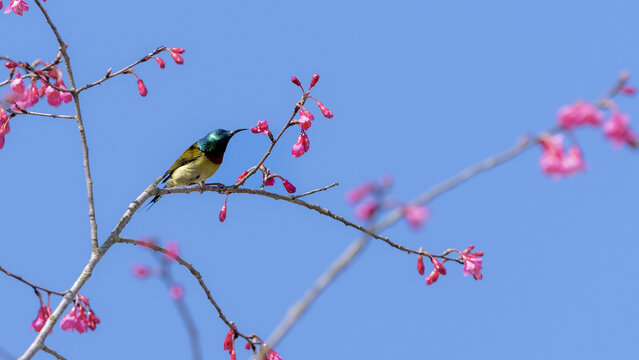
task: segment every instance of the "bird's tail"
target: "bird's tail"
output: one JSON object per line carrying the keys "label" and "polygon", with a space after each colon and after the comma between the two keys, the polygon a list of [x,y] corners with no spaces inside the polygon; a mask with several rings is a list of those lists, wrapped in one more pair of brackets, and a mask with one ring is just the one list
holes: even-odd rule
{"label": "bird's tail", "polygon": [[149,203],[146,209],[147,212],[159,199],[160,199],[162,195],[156,195]]}

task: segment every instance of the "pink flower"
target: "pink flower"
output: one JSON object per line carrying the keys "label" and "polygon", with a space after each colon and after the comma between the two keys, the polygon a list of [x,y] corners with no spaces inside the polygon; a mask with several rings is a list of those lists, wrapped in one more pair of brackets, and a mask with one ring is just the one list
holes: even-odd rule
{"label": "pink flower", "polygon": [[[222,207],[219,214],[219,220],[220,222],[224,222],[226,218],[227,212],[227,202],[226,200]],[[228,197],[227,198],[228,200]]]}
{"label": "pink flower", "polygon": [[430,285],[437,281],[440,273],[437,269],[433,269],[425,279],[426,285]]}
{"label": "pink flower", "polygon": [[281,356],[276,352],[272,349],[269,349],[268,353],[265,357],[265,359],[270,360],[283,360]]}
{"label": "pink flower", "polygon": [[166,255],[165,253],[165,258],[170,261],[171,260],[176,260],[179,256],[179,246],[177,242],[173,240],[169,241],[168,241],[165,247],[167,251]]}
{"label": "pink flower", "polygon": [[567,105],[560,108],[557,115],[561,127],[567,129],[586,124],[595,125],[600,125],[603,120],[603,113],[597,109],[594,105],[581,101],[579,101],[572,105]]}
{"label": "pink flower", "polygon": [[443,265],[435,258],[431,258],[431,262],[433,263],[435,270],[436,270],[442,275],[446,275],[447,272]]}
{"label": "pink flower", "polygon": [[[16,68],[17,64],[16,63],[12,61],[9,61],[4,64],[4,66],[8,69],[12,69]],[[1,10],[1,5],[0,7]],[[1,1],[0,3],[1,4]]]}
{"label": "pink flower", "polygon": [[288,193],[295,193],[296,191],[296,187],[288,181],[287,180],[282,178],[283,184],[283,185]]}
{"label": "pink flower", "polygon": [[324,117],[329,118],[329,119],[333,117],[333,112],[328,109],[320,102],[318,100],[318,106],[320,109]]}
{"label": "pink flower", "polygon": [[158,66],[162,69],[166,68],[165,67],[165,63],[163,59],[159,57],[154,57],[154,58],[158,64]]}
{"label": "pink flower", "polygon": [[354,211],[355,212],[355,216],[361,219],[366,220],[370,219],[374,214],[378,208],[378,202],[372,198],[368,198],[357,206]]}
{"label": "pink flower", "polygon": [[562,168],[563,174],[568,175],[574,174],[581,171],[585,169],[585,164],[579,147],[572,145],[568,151],[567,155],[564,156],[562,160]]}
{"label": "pink flower", "polygon": [[295,76],[291,76],[291,82],[300,87],[301,87],[301,83],[297,77]]}
{"label": "pink flower", "polygon": [[376,186],[374,182],[370,182],[358,186],[348,191],[346,195],[346,201],[352,204],[357,202],[375,190]]}
{"label": "pink flower", "polygon": [[52,87],[48,86],[46,89],[45,94],[47,98],[47,102],[52,106],[56,107],[60,105],[61,103],[60,93]]}
{"label": "pink flower", "polygon": [[177,284],[173,284],[169,289],[169,294],[171,298],[175,300],[180,299],[183,297],[184,293],[183,287]]}
{"label": "pink flower", "polygon": [[[60,100],[61,98],[62,102],[67,103],[71,102],[73,99],[73,97],[71,93],[67,92],[59,92]],[[58,86],[63,89],[67,89],[65,85],[62,83]]]}
{"label": "pink flower", "polygon": [[417,268],[418,272],[420,275],[424,275],[425,271],[425,268],[423,260],[423,256],[421,255],[418,256]]}
{"label": "pink flower", "polygon": [[466,276],[469,274],[472,274],[474,278],[478,280],[482,278],[481,270],[482,268],[482,258],[478,257],[468,254],[462,252],[460,253],[463,260],[464,260],[463,275]]}
{"label": "pink flower", "polygon": [[87,323],[87,327],[91,330],[95,330],[96,326],[100,323],[100,319],[97,317],[93,311],[94,310],[89,310]]}
{"label": "pink flower", "polygon": [[257,126],[251,128],[251,132],[257,134],[257,133],[261,133],[267,135],[270,133],[269,127],[268,126],[268,122],[265,120],[260,120],[259,122],[258,120]]}
{"label": "pink flower", "polygon": [[275,176],[271,177],[271,175],[270,170],[265,168],[267,170],[263,171],[262,170],[262,175],[263,181],[265,186],[273,186],[275,183]]}
{"label": "pink flower", "polygon": [[315,73],[312,78],[310,85],[309,90],[316,85],[319,80],[320,77],[319,74]]}
{"label": "pink flower", "polygon": [[544,137],[540,140],[543,150],[540,162],[540,166],[545,173],[550,175],[555,174],[561,174],[563,169],[563,164],[562,160],[563,156],[563,137],[560,133],[556,135]]}
{"label": "pink flower", "polygon": [[636,147],[638,143],[637,135],[629,128],[629,115],[619,112],[614,112],[608,121],[603,126],[605,136],[612,140],[614,146],[619,147],[625,144]]}
{"label": "pink flower", "polygon": [[40,332],[40,331],[44,326],[47,320],[50,316],[52,313],[51,308],[47,305],[41,304],[41,306],[38,311],[37,317],[36,318],[32,323],[30,328],[34,329],[36,332]]}
{"label": "pink flower", "polygon": [[409,205],[404,207],[403,212],[404,210],[404,216],[409,223],[413,229],[419,229],[424,221],[428,219],[430,215],[430,211],[425,206],[415,205]]}
{"label": "pink flower", "polygon": [[4,12],[6,14],[12,11],[17,15],[22,16],[23,12],[23,11],[27,11],[29,10],[29,6],[25,1],[21,0],[11,0]]}
{"label": "pink flower", "polygon": [[307,136],[303,131],[299,136],[296,143],[294,145],[292,149],[291,154],[295,157],[299,157],[301,156],[308,151],[310,146],[310,142]]}
{"label": "pink flower", "polygon": [[298,122],[300,126],[303,130],[308,130],[311,126],[313,119],[314,121],[314,117],[308,110],[302,109],[300,111],[300,118]]}
{"label": "pink flower", "polygon": [[20,94],[24,93],[25,87],[24,83],[19,72],[17,72],[15,78],[11,81],[11,85],[10,86],[12,90],[13,91],[18,94]]}
{"label": "pink flower", "polygon": [[138,79],[137,82],[138,90],[140,95],[143,97],[147,96],[148,92],[148,91],[145,85],[142,80],[143,79]]}
{"label": "pink flower", "polygon": [[33,82],[32,81],[31,85],[28,90],[28,102],[27,106],[29,107],[33,106],[39,102],[39,92],[37,87],[35,83]]}
{"label": "pink flower", "polygon": [[138,263],[134,264],[133,265],[131,269],[132,273],[136,278],[141,279],[145,279],[149,277],[150,271],[149,267],[143,264],[136,264]]}
{"label": "pink flower", "polygon": [[75,330],[81,333],[86,332],[88,327],[86,315],[84,313],[84,309],[82,306],[78,306],[74,305],[69,313],[62,318],[60,325],[64,331]]}

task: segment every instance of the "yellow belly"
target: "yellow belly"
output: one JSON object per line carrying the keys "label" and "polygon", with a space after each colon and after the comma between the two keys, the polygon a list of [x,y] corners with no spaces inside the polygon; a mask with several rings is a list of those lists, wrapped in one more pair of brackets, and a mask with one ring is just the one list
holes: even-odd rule
{"label": "yellow belly", "polygon": [[220,164],[215,164],[209,160],[206,156],[201,156],[194,161],[180,167],[175,170],[168,180],[166,186],[167,188],[190,185],[200,182],[203,182],[214,174],[220,166]]}

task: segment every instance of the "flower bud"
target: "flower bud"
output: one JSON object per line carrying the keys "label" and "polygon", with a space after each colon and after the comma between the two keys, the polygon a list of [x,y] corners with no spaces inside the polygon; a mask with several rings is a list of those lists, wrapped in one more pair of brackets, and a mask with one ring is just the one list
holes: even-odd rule
{"label": "flower bud", "polygon": [[291,78],[291,82],[295,84],[296,85],[301,87],[301,83],[297,77],[296,76],[292,76]]}
{"label": "flower bud", "polygon": [[418,256],[417,268],[418,272],[420,275],[424,275],[425,271],[425,268],[423,260],[423,256],[421,255]]}
{"label": "flower bud", "polygon": [[312,78],[309,89],[315,86],[319,80],[320,77],[319,74],[315,73]]}
{"label": "flower bud", "polygon": [[165,63],[163,59],[159,57],[154,57],[154,58],[157,62],[160,68],[163,69],[165,68]]}
{"label": "flower bud", "polygon": [[426,285],[430,285],[437,281],[438,278],[440,273],[436,269],[432,269],[434,270],[425,278]]}
{"label": "flower bud", "polygon": [[146,87],[142,80],[143,79],[138,79],[137,82],[138,90],[141,96],[143,97],[147,96],[148,92]]}
{"label": "flower bud", "polygon": [[25,90],[24,83],[19,72],[18,72],[15,78],[11,82],[11,89],[16,93],[22,94]]}
{"label": "flower bud", "polygon": [[182,65],[184,62],[183,58],[178,53],[174,52],[170,52],[171,57],[172,57],[176,64]]}
{"label": "flower bud", "polygon": [[296,191],[296,187],[285,179],[281,179],[283,180],[283,184],[285,188],[288,193],[295,193]]}
{"label": "flower bud", "polygon": [[322,103],[318,101],[318,106],[320,109],[324,117],[329,118],[329,119],[333,117],[333,115],[332,111],[326,108]]}

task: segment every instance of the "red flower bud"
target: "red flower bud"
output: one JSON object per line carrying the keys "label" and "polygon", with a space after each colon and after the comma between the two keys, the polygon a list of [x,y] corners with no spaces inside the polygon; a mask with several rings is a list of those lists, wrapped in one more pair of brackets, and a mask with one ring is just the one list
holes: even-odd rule
{"label": "red flower bud", "polygon": [[154,57],[154,58],[157,62],[160,68],[163,69],[165,68],[165,63],[163,59],[159,57]]}
{"label": "red flower bud", "polygon": [[170,54],[173,59],[177,64],[182,65],[184,62],[183,58],[177,53],[175,52],[170,52]]}
{"label": "red flower bud", "polygon": [[245,171],[237,178],[236,184],[237,183],[239,183],[244,177],[245,176],[249,173],[249,170]]}
{"label": "red flower bud", "polygon": [[443,265],[437,260],[438,259],[433,258],[431,260],[435,268],[440,274],[445,275],[446,275],[447,272]]}
{"label": "red flower bud", "polygon": [[146,87],[142,80],[138,78],[137,83],[138,89],[141,96],[143,97],[147,96],[148,92]]}
{"label": "red flower bud", "polygon": [[285,188],[288,193],[295,193],[296,191],[296,187],[285,179],[281,179],[283,180],[283,184]]}
{"label": "red flower bud", "polygon": [[484,252],[482,251],[476,251],[478,252],[473,252],[471,255],[478,257],[480,257],[484,256]]}
{"label": "red flower bud", "polygon": [[313,75],[310,85],[309,89],[315,86],[319,80],[320,76],[317,73]]}
{"label": "red flower bud", "polygon": [[296,85],[301,87],[301,83],[297,77],[296,76],[292,76],[291,78],[291,82],[295,84]]}
{"label": "red flower bud", "polygon": [[620,90],[621,93],[628,95],[632,95],[636,94],[636,87],[631,85],[624,85]]}
{"label": "red flower bud", "polygon": [[226,202],[221,209],[220,213],[219,214],[219,220],[220,222],[224,222],[226,218],[227,207]]}
{"label": "red flower bud", "polygon": [[423,260],[423,256],[421,255],[418,256],[417,268],[418,272],[420,275],[424,275],[425,271],[425,268]]}
{"label": "red flower bud", "polygon": [[181,48],[170,48],[169,51],[174,53],[181,54],[185,52],[185,49]]}
{"label": "red flower bud", "polygon": [[251,343],[249,342],[248,341],[245,345],[245,349],[248,350],[252,349],[251,348]]}
{"label": "red flower bud", "polygon": [[438,278],[440,273],[436,269],[432,269],[434,270],[425,278],[426,285],[430,285],[435,282],[436,282]]}
{"label": "red flower bud", "polygon": [[9,61],[4,64],[4,66],[8,69],[12,69],[16,68],[17,64],[15,62]]}
{"label": "red flower bud", "polygon": [[329,119],[333,117],[333,112],[328,109],[320,102],[318,100],[318,106],[320,109],[324,117],[329,118]]}

